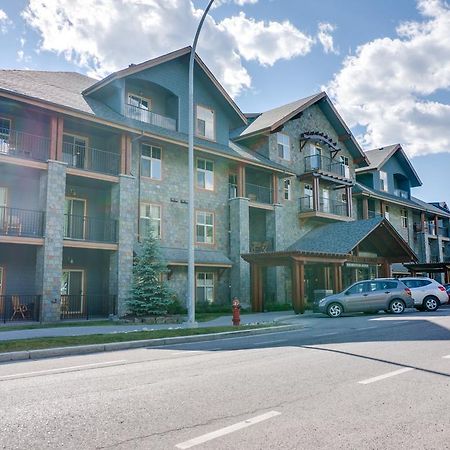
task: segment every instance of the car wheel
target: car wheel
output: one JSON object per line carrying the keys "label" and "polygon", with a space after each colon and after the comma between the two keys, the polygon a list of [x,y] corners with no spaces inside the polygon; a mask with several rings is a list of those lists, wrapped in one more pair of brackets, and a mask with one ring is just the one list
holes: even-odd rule
{"label": "car wheel", "polygon": [[332,318],[336,318],[341,316],[343,312],[343,307],[338,303],[332,303],[328,306],[327,310],[327,314]]}
{"label": "car wheel", "polygon": [[439,306],[439,301],[435,298],[437,297],[430,296],[425,298],[423,304],[423,308],[427,311],[432,312],[437,310]]}
{"label": "car wheel", "polygon": [[391,301],[389,305],[389,311],[394,314],[400,314],[404,312],[405,308],[405,304],[402,300],[398,299],[395,299]]}

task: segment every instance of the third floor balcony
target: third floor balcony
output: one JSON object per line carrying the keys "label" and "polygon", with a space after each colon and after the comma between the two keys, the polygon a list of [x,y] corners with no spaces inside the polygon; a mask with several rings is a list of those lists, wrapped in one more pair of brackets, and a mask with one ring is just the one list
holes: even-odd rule
{"label": "third floor balcony", "polygon": [[170,130],[176,131],[177,127],[177,122],[175,119],[161,115],[150,110],[137,106],[131,104],[125,103],[124,106],[124,115],[129,118],[133,119],[153,125],[164,128]]}
{"label": "third floor balcony", "polygon": [[316,154],[318,155],[310,155],[304,157],[304,163],[305,173],[314,172],[322,172],[334,175],[343,178],[350,179],[351,177],[349,166],[337,160],[327,156]]}

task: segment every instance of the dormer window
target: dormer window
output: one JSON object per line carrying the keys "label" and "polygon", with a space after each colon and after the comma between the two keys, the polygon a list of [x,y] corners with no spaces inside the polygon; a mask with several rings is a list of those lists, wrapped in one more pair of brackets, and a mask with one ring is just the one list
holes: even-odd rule
{"label": "dormer window", "polygon": [[278,156],[283,159],[286,160],[290,160],[290,140],[288,135],[281,133],[277,133],[277,140]]}
{"label": "dormer window", "polygon": [[151,99],[134,94],[129,93],[128,96],[128,104],[146,111],[150,111],[151,109]]}
{"label": "dormer window", "polygon": [[199,105],[197,105],[196,110],[196,134],[197,136],[211,140],[215,140],[215,114],[213,109],[209,108]]}
{"label": "dormer window", "polygon": [[383,171],[381,171],[379,172],[380,176],[380,190],[388,192],[388,182],[387,173]]}

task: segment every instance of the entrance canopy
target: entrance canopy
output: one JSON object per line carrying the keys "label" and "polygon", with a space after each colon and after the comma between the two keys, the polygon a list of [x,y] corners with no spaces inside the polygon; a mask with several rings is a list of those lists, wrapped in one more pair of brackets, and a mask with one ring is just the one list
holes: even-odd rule
{"label": "entrance canopy", "polygon": [[383,276],[391,277],[390,264],[397,262],[417,262],[417,257],[414,252],[388,221],[380,216],[371,219],[348,222],[337,222],[316,228],[306,234],[284,251],[261,253],[251,253],[241,255],[243,259],[251,264],[252,292],[252,306],[255,311],[261,311],[263,307],[263,295],[261,267],[291,266],[292,272],[292,297],[293,307],[296,312],[303,312],[306,306],[305,297],[305,277],[304,264],[321,263],[329,269],[333,267],[333,285],[335,293],[342,290],[343,283],[342,266],[356,266],[366,264],[374,264],[383,268]]}
{"label": "entrance canopy", "polygon": [[404,265],[414,276],[419,273],[435,274],[436,273],[443,273],[444,275],[445,282],[448,283],[450,279],[450,262],[440,262],[436,263],[420,263],[412,264],[414,263],[404,264]]}

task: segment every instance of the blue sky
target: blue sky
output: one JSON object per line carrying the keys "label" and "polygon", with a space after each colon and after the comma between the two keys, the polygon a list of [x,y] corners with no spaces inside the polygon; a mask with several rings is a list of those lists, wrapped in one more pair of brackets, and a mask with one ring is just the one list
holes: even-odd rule
{"label": "blue sky", "polygon": [[[450,8],[444,0],[248,0],[216,0],[220,5],[212,10],[200,43],[199,53],[236,100],[243,111],[253,112],[266,110],[325,89],[329,94],[363,146],[369,148],[400,142],[410,157],[425,185],[414,193],[428,201],[445,200],[450,203],[450,178],[446,174],[450,165],[450,36]],[[77,1],[69,0],[0,0],[0,36],[2,52],[2,69],[75,70],[96,77],[189,44],[201,8],[206,5],[206,0],[131,0],[125,4],[118,0]],[[319,32],[323,28],[326,42],[322,42]]]}

